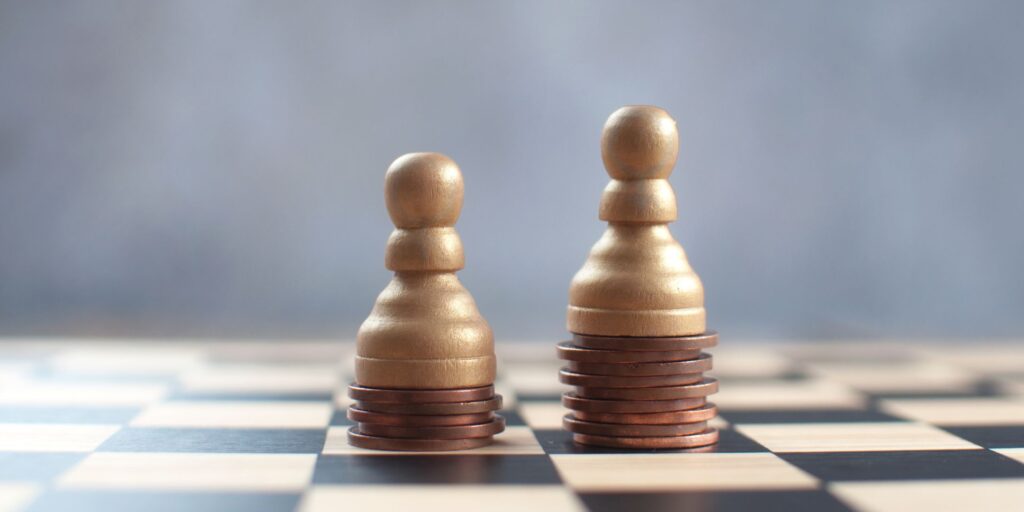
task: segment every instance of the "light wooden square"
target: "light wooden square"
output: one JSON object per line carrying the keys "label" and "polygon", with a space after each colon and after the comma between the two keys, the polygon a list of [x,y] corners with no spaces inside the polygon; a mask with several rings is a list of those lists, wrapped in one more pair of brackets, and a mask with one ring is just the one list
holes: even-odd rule
{"label": "light wooden square", "polygon": [[574,493],[562,486],[518,485],[464,485],[454,489],[441,486],[361,486],[319,485],[313,487],[306,495],[300,507],[300,512],[335,512],[343,510],[381,510],[429,512],[448,512],[462,510],[480,510],[488,512],[512,512],[529,511],[536,512],[585,510]]}
{"label": "light wooden square", "polygon": [[520,415],[531,428],[538,429],[562,429],[562,417],[569,412],[560,402],[521,402],[517,409]]}
{"label": "light wooden square", "polygon": [[35,497],[42,491],[42,487],[36,484],[16,482],[2,482],[0,485],[0,512],[18,512],[24,510]]}
{"label": "light wooden square", "polygon": [[288,394],[315,393],[329,393],[339,386],[340,374],[338,365],[332,364],[288,364],[284,365],[262,364],[220,364],[210,365],[188,372],[181,377],[182,387],[187,392],[236,394],[257,393]]}
{"label": "light wooden square", "polygon": [[830,380],[842,383],[859,390],[868,392],[925,393],[958,392],[968,388],[977,381],[977,375],[970,371],[942,362],[913,360],[888,362],[866,361],[851,361],[823,362],[808,364],[809,370]]}
{"label": "light wooden square", "polygon": [[978,510],[989,512],[1020,512],[1024,503],[1024,479],[980,479],[974,480],[912,481],[846,482],[831,484],[828,490],[843,501],[857,509],[868,512],[960,512]]}
{"label": "light wooden square", "polygon": [[734,382],[721,386],[719,393],[710,398],[723,409],[775,410],[786,409],[857,409],[865,406],[864,396],[848,387],[831,382],[815,379],[791,381],[745,382]]}
{"label": "light wooden square", "polygon": [[881,401],[880,406],[882,410],[893,415],[936,425],[955,426],[1015,425],[1024,422],[1024,399],[1020,398],[990,397],[992,398],[969,397],[963,398],[888,399]]}
{"label": "light wooden square", "polygon": [[735,429],[776,453],[794,452],[900,451],[909,450],[953,450],[980,449],[980,447],[933,426],[917,423],[880,422],[876,423],[838,423],[750,424],[738,424]]}
{"label": "light wooden square", "polygon": [[551,457],[563,480],[577,492],[654,492],[744,490],[799,490],[816,488],[817,479],[770,453],[665,453],[667,454],[555,455]]}
{"label": "light wooden square", "polygon": [[214,428],[322,428],[328,425],[333,411],[331,405],[325,402],[287,401],[172,401],[155,404],[148,407],[132,420],[131,425],[138,427],[181,427]]}
{"label": "light wooden square", "polygon": [[529,427],[515,426],[507,427],[505,431],[495,436],[494,443],[488,446],[469,450],[430,452],[387,451],[363,449],[349,445],[347,439],[348,426],[332,426],[328,430],[322,454],[327,455],[368,455],[391,456],[411,456],[427,454],[438,455],[458,455],[462,454],[481,455],[543,455],[544,451]]}
{"label": "light wooden square", "polygon": [[99,382],[68,382],[25,379],[0,389],[0,405],[61,406],[95,407],[110,406],[134,406],[143,405],[158,401],[166,394],[167,386],[163,384],[128,382],[109,383]]}
{"label": "light wooden square", "polygon": [[557,395],[566,391],[571,388],[559,381],[558,372],[562,365],[552,356],[552,362],[548,364],[508,364],[502,367],[502,380],[517,394],[548,394]]}
{"label": "light wooden square", "polygon": [[38,424],[20,424],[6,423],[0,425],[0,451],[15,452],[89,452],[94,450],[101,444],[121,428],[117,425]]}
{"label": "light wooden square", "polygon": [[306,488],[311,479],[316,459],[316,454],[232,454],[210,453],[114,453],[103,452],[91,454],[61,477],[59,483],[60,488],[90,489],[229,491],[298,492]]}
{"label": "light wooden square", "polygon": [[65,373],[92,375],[174,375],[186,370],[202,366],[206,356],[205,351],[196,347],[169,347],[161,345],[150,345],[148,341],[139,344],[127,346],[104,346],[75,349],[61,351],[51,359],[50,364],[58,371]]}
{"label": "light wooden square", "polygon": [[777,350],[748,346],[733,346],[729,347],[717,347],[711,350],[713,357],[713,369],[708,375],[724,379],[737,378],[771,378],[783,375],[795,369],[795,365],[791,359],[779,354]]}

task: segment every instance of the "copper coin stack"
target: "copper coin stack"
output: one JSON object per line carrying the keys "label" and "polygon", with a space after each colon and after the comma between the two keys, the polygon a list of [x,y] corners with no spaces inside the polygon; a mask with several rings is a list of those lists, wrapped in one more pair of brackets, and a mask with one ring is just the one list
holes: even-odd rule
{"label": "copper coin stack", "polygon": [[573,433],[574,442],[607,447],[652,449],[665,448],[678,449],[705,446],[718,442],[718,432],[707,423],[717,415],[717,407],[705,398],[718,390],[717,381],[702,374],[712,368],[712,357],[701,350],[717,345],[718,335],[714,331],[699,335],[680,337],[611,337],[574,334],[573,340],[561,343],[557,348],[559,357],[568,363],[559,372],[560,382],[574,386],[575,390],[564,394],[562,404],[573,411],[562,419],[564,428]]}
{"label": "copper coin stack", "polygon": [[494,412],[502,407],[502,397],[495,394],[493,385],[472,388],[433,390],[408,390],[373,388],[352,384],[349,387],[349,396],[356,402],[348,408],[347,417],[357,424],[348,430],[348,443],[358,447],[380,450],[411,451],[443,451],[469,449],[489,445],[493,440],[493,436],[505,430],[505,420]]}

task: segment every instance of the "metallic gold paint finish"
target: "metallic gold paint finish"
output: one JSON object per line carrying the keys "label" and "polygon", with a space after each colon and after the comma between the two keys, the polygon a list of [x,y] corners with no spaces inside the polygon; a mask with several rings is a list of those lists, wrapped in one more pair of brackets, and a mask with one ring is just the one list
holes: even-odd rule
{"label": "metallic gold paint finish", "polygon": [[357,333],[356,383],[370,387],[412,389],[442,389],[484,386],[493,383],[496,367],[492,330],[479,312],[471,295],[453,273],[464,266],[463,247],[454,226],[461,211],[463,196],[462,175],[455,162],[443,155],[435,153],[414,153],[402,156],[390,166],[385,179],[385,196],[389,214],[396,227],[387,244],[385,260],[388,269],[395,271],[394,278],[378,297],[373,309]]}
{"label": "metallic gold paint finish", "polygon": [[689,264],[684,250],[671,234],[667,224],[676,218],[676,200],[668,179],[678,155],[678,133],[675,122],[664,110],[649,106],[627,106],[614,112],[605,124],[601,143],[603,160],[611,180],[602,197],[599,216],[609,223],[607,230],[594,246],[583,266],[574,277],[570,286],[567,326],[572,333],[605,336],[683,336],[700,334],[705,331],[706,323],[702,282]]}

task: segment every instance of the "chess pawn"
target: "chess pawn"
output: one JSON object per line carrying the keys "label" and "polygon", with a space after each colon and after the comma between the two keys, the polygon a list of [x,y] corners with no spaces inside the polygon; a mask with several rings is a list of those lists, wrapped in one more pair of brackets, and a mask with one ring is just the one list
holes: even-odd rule
{"label": "chess pawn", "polygon": [[702,283],[689,264],[683,249],[669,231],[668,224],[677,218],[675,194],[668,180],[678,155],[678,133],[675,121],[664,110],[650,106],[626,106],[613,113],[604,126],[601,143],[603,161],[611,180],[604,190],[600,206],[600,219],[608,222],[608,228],[592,249],[587,260],[572,280],[567,318],[568,330],[575,333],[603,336],[654,337],[695,335],[705,332],[705,314]]}
{"label": "chess pawn", "polygon": [[439,153],[411,153],[396,159],[386,173],[385,184],[386,205],[395,229],[387,242],[385,266],[394,272],[394,278],[379,296],[369,316],[357,333],[356,382],[367,387],[413,389],[445,389],[483,386],[493,384],[496,366],[492,330],[477,309],[474,299],[454,274],[464,267],[464,254],[460,238],[454,227],[462,209],[463,183],[461,172],[454,161]]}

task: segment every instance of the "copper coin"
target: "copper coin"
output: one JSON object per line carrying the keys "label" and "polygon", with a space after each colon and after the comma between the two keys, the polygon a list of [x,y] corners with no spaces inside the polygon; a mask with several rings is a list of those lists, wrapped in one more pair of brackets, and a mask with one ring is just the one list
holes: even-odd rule
{"label": "copper coin", "polygon": [[353,400],[392,403],[446,403],[485,400],[494,397],[494,386],[486,386],[470,388],[431,390],[427,389],[393,389],[371,388],[352,383],[349,387],[348,394]]}
{"label": "copper coin", "polygon": [[502,398],[499,394],[492,398],[487,400],[446,403],[427,403],[413,404],[383,403],[368,401],[356,401],[354,406],[365,411],[392,414],[427,415],[455,415],[474,414],[495,411],[502,408]]}
{"label": "copper coin", "polygon": [[582,411],[574,411],[573,416],[578,420],[601,423],[643,425],[658,425],[684,423],[705,422],[714,418],[717,414],[717,407],[710,402],[701,407],[689,410],[654,413],[606,413]]}
{"label": "copper coin", "polygon": [[657,376],[623,376],[591,375],[573,372],[564,367],[559,373],[559,380],[563,383],[576,386],[595,387],[638,388],[672,386],[691,384],[699,382],[703,379],[702,373],[681,374]]}
{"label": "copper coin", "polygon": [[557,345],[556,349],[559,359],[582,362],[603,363],[626,363],[649,362],[660,362],[690,360],[697,358],[700,354],[700,350],[664,351],[636,351],[614,350],[599,350],[575,346],[568,340]]}
{"label": "copper coin", "polygon": [[347,412],[347,416],[350,420],[361,423],[370,423],[386,425],[411,427],[420,426],[446,426],[479,424],[491,421],[494,417],[493,413],[489,412],[473,414],[455,415],[424,415],[390,414],[372,412],[350,407]]}
{"label": "copper coin", "polygon": [[468,438],[489,437],[501,432],[505,429],[505,420],[499,415],[490,421],[473,425],[451,426],[424,426],[418,427],[396,426],[373,423],[359,423],[358,430],[362,434],[381,437],[396,438],[431,439],[461,439]]}
{"label": "copper coin", "polygon": [[603,436],[624,437],[645,437],[668,436],[679,436],[699,433],[706,430],[707,422],[649,425],[611,424],[582,421],[570,414],[563,417],[563,429],[573,433]]}
{"label": "copper coin", "polygon": [[718,341],[718,333],[714,331],[709,331],[702,334],[689,336],[675,337],[620,337],[594,336],[574,333],[573,344],[580,347],[602,350],[653,351],[699,350],[716,346]]}
{"label": "copper coin", "polygon": [[653,413],[677,411],[694,409],[704,406],[706,401],[704,397],[673,400],[608,400],[590,399],[579,397],[574,393],[568,392],[562,396],[562,403],[566,408],[578,411],[616,413]]}
{"label": "copper coin", "polygon": [[627,376],[633,377],[640,376],[658,376],[699,373],[711,370],[712,366],[712,356],[708,354],[702,354],[696,359],[684,361],[666,362],[624,363],[593,363],[574,361],[567,361],[567,368],[573,372],[591,375]]}
{"label": "copper coin", "polygon": [[713,378],[706,378],[700,382],[691,385],[644,388],[606,388],[576,387],[576,394],[585,398],[615,400],[669,400],[699,397],[704,397],[718,392],[718,381]]}
{"label": "copper coin", "polygon": [[683,436],[627,437],[601,436],[585,434],[573,434],[573,440],[577,443],[596,446],[619,448],[642,449],[684,449],[710,445],[718,441],[719,435],[717,429],[711,428],[703,432]]}
{"label": "copper coin", "polygon": [[356,427],[351,427],[348,431],[348,440],[350,445],[362,448],[378,450],[399,451],[448,451],[472,449],[490,445],[493,441],[492,437],[469,438],[452,440],[438,439],[410,439],[390,438],[371,436],[360,433]]}

